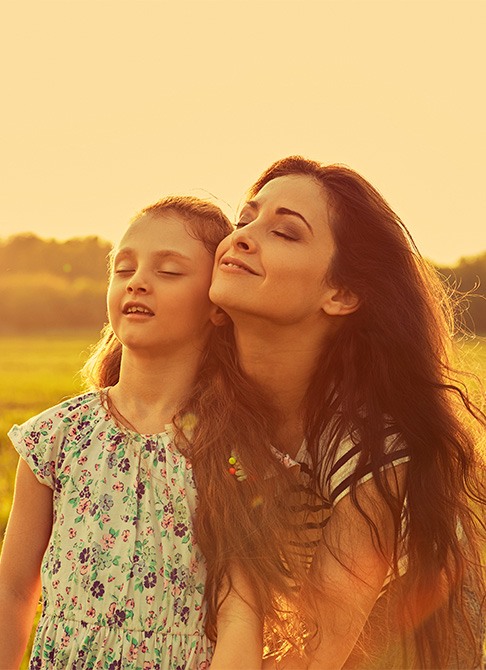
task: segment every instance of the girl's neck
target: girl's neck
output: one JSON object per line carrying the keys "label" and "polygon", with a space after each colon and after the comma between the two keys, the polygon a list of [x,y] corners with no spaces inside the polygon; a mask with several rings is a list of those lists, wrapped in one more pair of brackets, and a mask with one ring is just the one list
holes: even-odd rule
{"label": "girl's neck", "polygon": [[187,355],[156,358],[152,356],[145,358],[125,349],[122,355],[119,382],[110,389],[110,399],[116,409],[137,432],[144,434],[161,433],[172,420],[190,394],[195,380],[200,361],[200,354],[192,356]]}

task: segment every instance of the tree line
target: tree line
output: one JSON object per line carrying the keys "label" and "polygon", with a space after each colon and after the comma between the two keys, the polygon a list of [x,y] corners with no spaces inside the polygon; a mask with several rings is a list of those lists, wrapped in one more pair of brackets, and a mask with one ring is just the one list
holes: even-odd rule
{"label": "tree line", "polygon": [[[0,333],[37,332],[67,329],[100,329],[106,320],[106,293],[108,270],[108,257],[111,247],[109,243],[95,236],[71,239],[64,241],[42,239],[33,234],[21,234],[0,242],[0,289],[2,317],[0,321]],[[462,259],[453,267],[437,267],[443,281],[453,293],[460,318],[466,329],[481,335],[486,335],[486,251],[477,256]]]}

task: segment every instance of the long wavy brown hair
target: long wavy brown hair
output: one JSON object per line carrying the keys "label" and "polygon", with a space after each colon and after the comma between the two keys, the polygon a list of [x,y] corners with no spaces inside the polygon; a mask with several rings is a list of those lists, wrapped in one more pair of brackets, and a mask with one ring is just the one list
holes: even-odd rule
{"label": "long wavy brown hair", "polygon": [[[435,270],[421,256],[405,226],[373,186],[351,169],[338,165],[327,166],[299,157],[289,157],[273,164],[248,192],[251,199],[271,180],[285,175],[306,175],[320,184],[330,203],[330,221],[336,249],[325,281],[332,286],[348,289],[360,298],[360,309],[342,319],[342,325],[327,342],[309,382],[305,405],[305,435],[312,460],[311,474],[315,490],[319,492],[323,459],[332,457],[344,435],[358,431],[362,449],[349,496],[363,515],[356,492],[363,468],[370,464],[379,490],[395,521],[395,549],[392,565],[399,591],[395,615],[405,638],[412,631],[414,653],[403,656],[403,667],[442,668],[454,660],[458,638],[465,630],[478,650],[462,601],[471,579],[479,599],[484,593],[479,536],[484,527],[484,460],[479,449],[486,421],[479,407],[470,398],[462,376],[454,371],[451,356],[455,328],[452,302]],[[197,538],[208,560],[206,595],[209,607],[208,632],[214,636],[220,585],[232,562],[240,565],[254,588],[256,605],[266,622],[270,645],[282,639],[298,647],[301,635],[313,630],[312,603],[299,601],[296,586],[307,591],[306,575],[288,547],[300,541],[288,490],[292,487],[291,475],[274,462],[269,447],[278,417],[269,398],[242,372],[235,357],[230,331],[215,333],[219,340],[213,348],[215,365],[206,372],[212,383],[201,386],[194,395],[194,408],[201,420],[193,440],[193,463],[199,494]],[[380,469],[385,449],[385,423],[391,420],[405,443],[410,457],[406,485],[408,570],[400,579],[398,561],[402,527],[402,509]],[[244,483],[227,474],[227,459],[234,448],[249,474]],[[456,622],[464,611],[464,626],[459,634]],[[367,517],[379,544],[381,533]],[[439,593],[444,594],[440,606],[432,607]],[[322,435],[328,435],[323,454]]]}

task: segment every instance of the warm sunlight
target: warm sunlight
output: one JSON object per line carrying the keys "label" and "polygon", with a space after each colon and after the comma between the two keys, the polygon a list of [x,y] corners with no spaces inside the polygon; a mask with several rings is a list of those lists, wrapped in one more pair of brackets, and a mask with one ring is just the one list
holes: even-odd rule
{"label": "warm sunlight", "polygon": [[113,241],[134,211],[168,192],[210,193],[234,210],[251,182],[273,160],[296,152],[327,163],[342,162],[361,172],[382,192],[410,228],[424,254],[438,263],[454,263],[461,256],[478,254],[486,248],[484,161],[486,150],[484,131],[485,99],[483,80],[485,4],[462,2],[222,2],[87,2],[18,2],[3,5],[0,47],[6,67],[3,80],[0,238],[23,231],[60,239],[94,234]]}

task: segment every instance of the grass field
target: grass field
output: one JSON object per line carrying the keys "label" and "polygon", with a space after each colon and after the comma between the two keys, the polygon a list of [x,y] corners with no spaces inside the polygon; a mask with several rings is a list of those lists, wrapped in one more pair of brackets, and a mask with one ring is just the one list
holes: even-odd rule
{"label": "grass field", "polygon": [[[98,332],[86,332],[75,334],[70,333],[15,337],[0,337],[0,547],[3,536],[11,503],[17,456],[7,437],[7,432],[13,424],[22,422],[28,418],[68,397],[81,391],[81,381],[77,373],[86,359],[89,347],[98,339]],[[27,670],[30,645],[20,669]]]}
{"label": "grass field", "polygon": [[[89,346],[97,340],[99,333],[87,332],[75,334],[60,333],[40,336],[0,337],[0,539],[3,535],[13,494],[13,485],[17,456],[7,437],[7,432],[14,423],[20,423],[44,409],[58,403],[64,398],[74,395],[82,390],[78,372],[87,356]],[[459,358],[461,367],[466,368],[484,380],[486,376],[486,338],[472,343],[466,343],[461,347]],[[24,661],[23,669],[28,667]]]}

